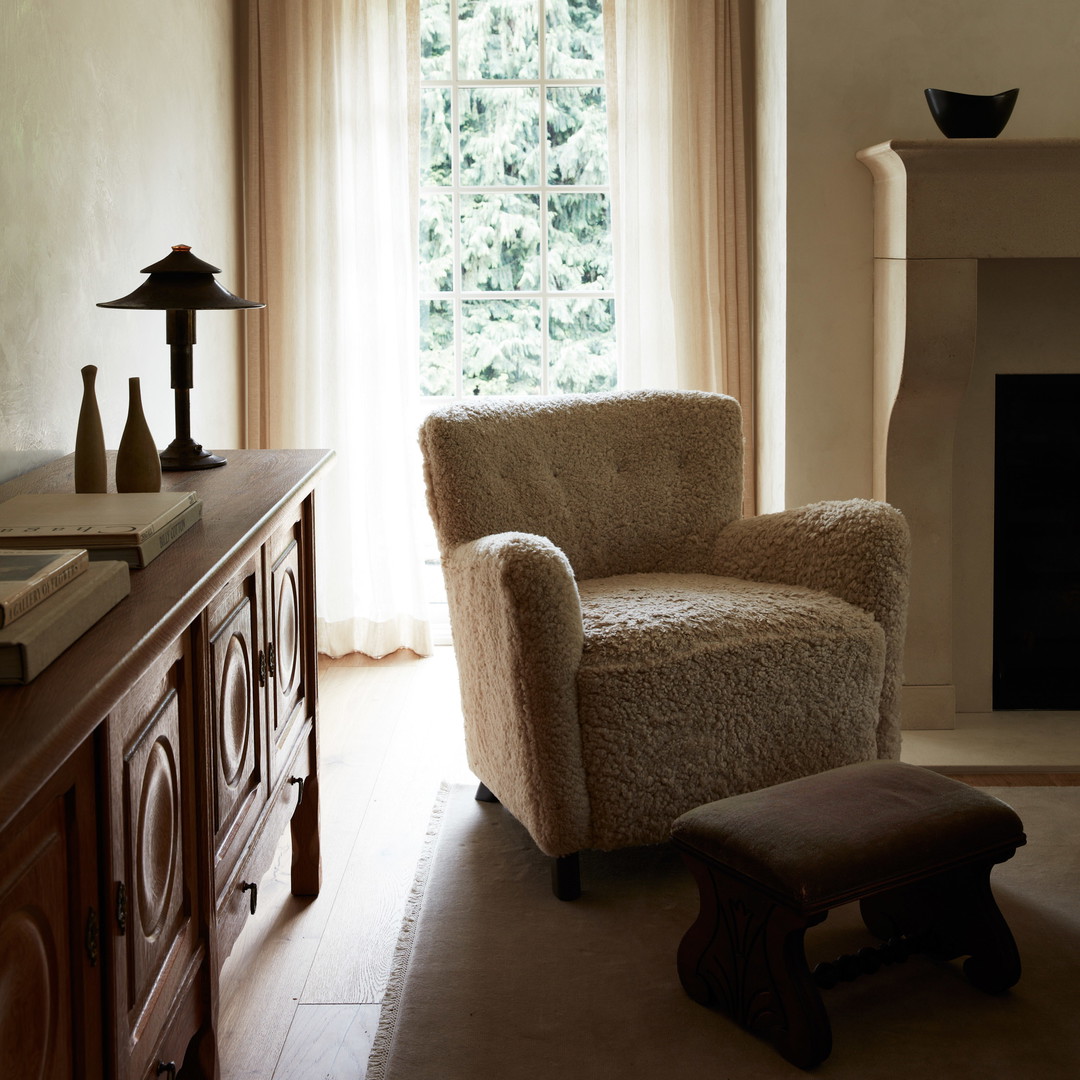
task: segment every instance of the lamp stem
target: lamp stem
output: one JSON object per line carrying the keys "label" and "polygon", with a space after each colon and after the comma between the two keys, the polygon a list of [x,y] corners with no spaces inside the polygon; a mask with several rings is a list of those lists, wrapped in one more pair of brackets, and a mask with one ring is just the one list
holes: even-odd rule
{"label": "lamp stem", "polygon": [[193,346],[196,342],[195,323],[195,309],[168,309],[166,313],[166,341],[170,345],[171,365],[171,386],[174,391],[174,403],[176,437],[160,455],[162,470],[178,471],[216,467],[226,464],[226,459],[210,453],[192,439],[190,432],[190,391],[193,386]]}

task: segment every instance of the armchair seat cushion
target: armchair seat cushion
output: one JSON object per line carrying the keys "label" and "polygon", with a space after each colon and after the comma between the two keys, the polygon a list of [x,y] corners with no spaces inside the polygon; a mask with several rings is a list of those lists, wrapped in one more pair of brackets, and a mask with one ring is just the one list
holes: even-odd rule
{"label": "armchair seat cushion", "polygon": [[816,771],[874,758],[877,704],[885,672],[885,634],[871,614],[831,594],[800,587],[701,574],[625,574],[578,582],[584,628],[584,646],[577,682],[583,770],[591,809],[593,847],[605,849],[666,840],[673,819],[694,806]]}

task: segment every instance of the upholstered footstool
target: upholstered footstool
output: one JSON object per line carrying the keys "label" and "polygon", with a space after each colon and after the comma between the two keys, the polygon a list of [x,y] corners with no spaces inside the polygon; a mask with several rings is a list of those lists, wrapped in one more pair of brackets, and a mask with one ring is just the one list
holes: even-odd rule
{"label": "upholstered footstool", "polygon": [[[781,1054],[798,1067],[813,1068],[829,1055],[833,1041],[820,989],[920,951],[944,960],[966,955],[963,971],[970,982],[988,992],[1002,992],[1019,980],[1021,963],[1013,937],[993,898],[988,880],[993,866],[1010,858],[1026,840],[1020,819],[1008,805],[982,791],[928,770],[892,761],[875,761],[841,768],[711,803],[686,813],[673,824],[672,838],[697,880],[701,910],[678,948],[678,972],[684,988],[696,1002],[727,1012],[744,1028],[771,1041]],[[809,969],[804,950],[805,929],[824,921],[829,910],[857,899],[867,928],[886,944]]]}

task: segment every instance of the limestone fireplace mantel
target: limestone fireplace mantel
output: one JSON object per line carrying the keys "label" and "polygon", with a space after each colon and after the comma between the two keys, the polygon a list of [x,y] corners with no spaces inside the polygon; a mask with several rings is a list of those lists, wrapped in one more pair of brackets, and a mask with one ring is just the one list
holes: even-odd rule
{"label": "limestone fireplace mantel", "polygon": [[972,140],[892,140],[862,150],[856,155],[874,176],[874,242],[874,495],[896,505],[906,516],[912,532],[911,593],[905,661],[904,726],[910,728],[952,727],[955,719],[953,575],[954,446],[957,418],[976,356],[980,264],[992,259],[1080,259],[1080,139]]}

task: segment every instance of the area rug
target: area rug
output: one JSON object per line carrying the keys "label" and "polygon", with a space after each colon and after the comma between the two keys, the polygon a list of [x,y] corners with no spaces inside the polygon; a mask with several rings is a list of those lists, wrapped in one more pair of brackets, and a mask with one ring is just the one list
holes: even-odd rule
{"label": "area rug", "polygon": [[[538,853],[522,827],[498,805],[475,802],[472,789],[455,785],[442,791],[399,944],[396,964],[368,1067],[367,1080],[700,1080],[768,1080],[803,1075],[768,1046],[720,1015],[693,1003],[682,990],[674,965],[679,940],[697,912],[695,885],[675,852],[665,847],[582,855],[583,896],[574,903],[559,903],[550,892],[548,860]],[[919,957],[824,992],[833,1031],[833,1052],[814,1074],[839,1080],[958,1077],[1045,1080],[1080,1076],[1080,788],[1027,787],[990,790],[1018,809],[1030,841],[992,874],[995,894],[1018,942],[1023,978],[1007,995],[987,996],[966,983],[957,963],[941,964]],[[852,904],[806,934],[810,965],[872,943]]]}

